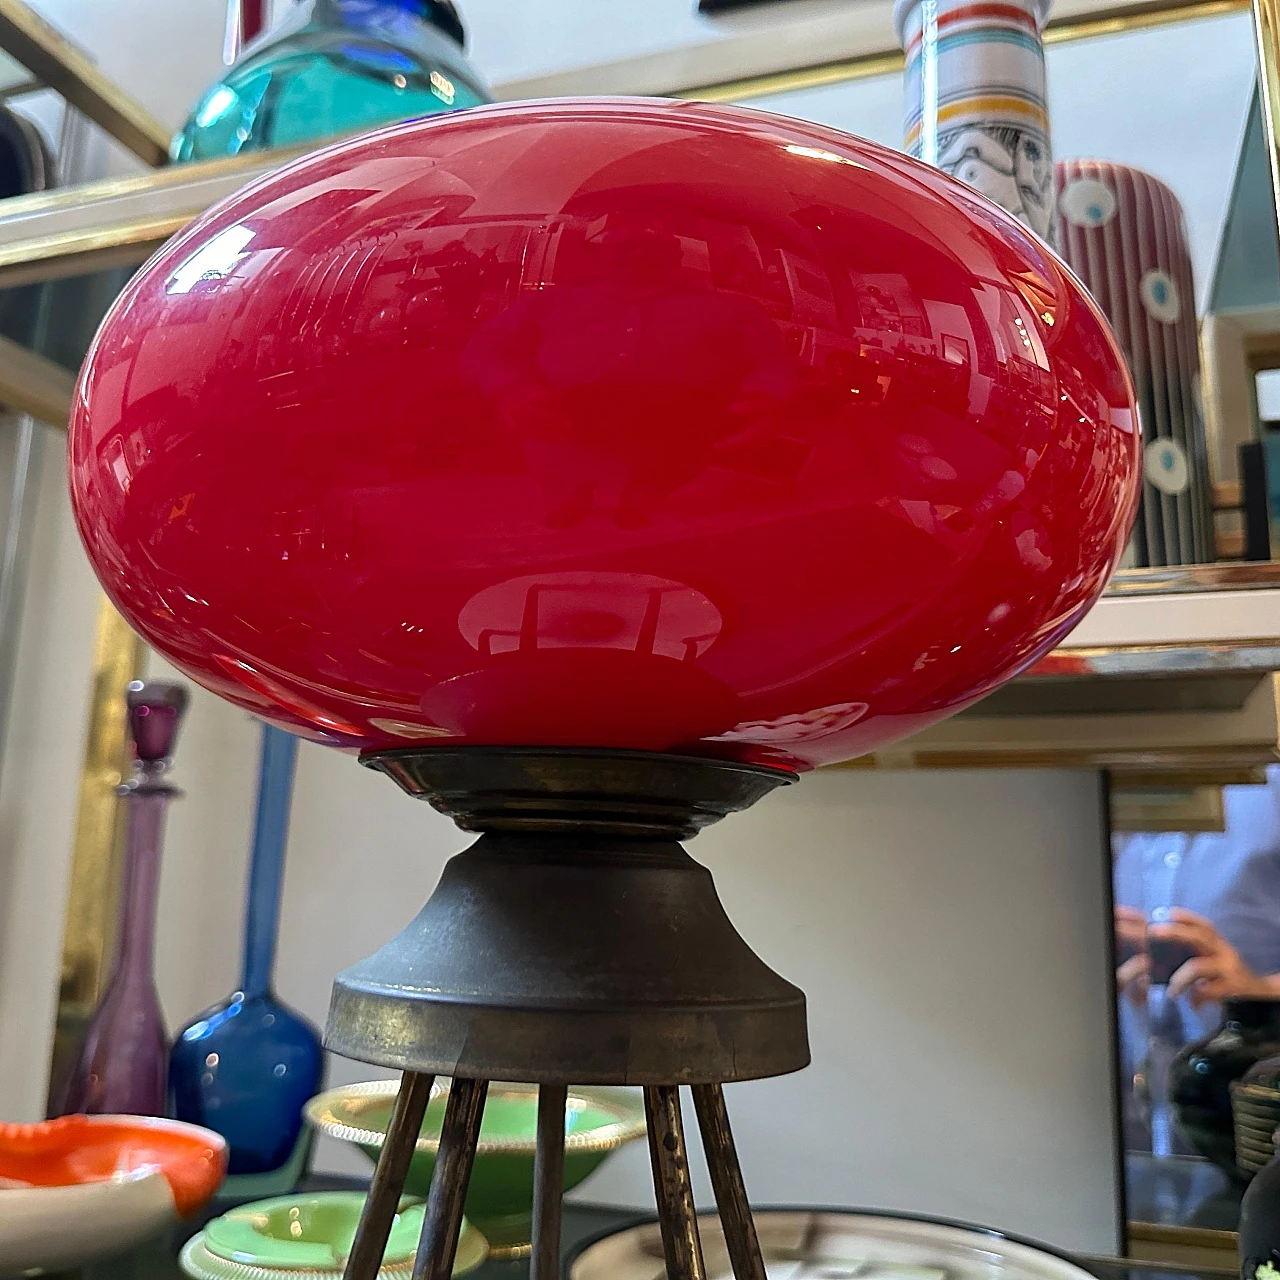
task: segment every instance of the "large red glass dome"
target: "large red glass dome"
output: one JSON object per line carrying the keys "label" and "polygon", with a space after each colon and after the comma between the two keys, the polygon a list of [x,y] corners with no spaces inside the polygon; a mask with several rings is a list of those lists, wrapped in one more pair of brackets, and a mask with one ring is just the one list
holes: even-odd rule
{"label": "large red glass dome", "polygon": [[447,742],[680,749],[803,766],[854,757],[955,711],[1023,669],[1073,626],[1102,588],[1126,539],[1136,493],[1138,442],[1130,385],[1105,321],[1064,265],[1006,214],[945,175],[890,151],[822,127],[734,108],[639,100],[582,100],[507,106],[397,126],[328,148],[248,188],[199,219],[136,275],[105,321],[81,373],[69,445],[77,524],[108,594],[143,636],[201,685],[306,735],[361,749]]}

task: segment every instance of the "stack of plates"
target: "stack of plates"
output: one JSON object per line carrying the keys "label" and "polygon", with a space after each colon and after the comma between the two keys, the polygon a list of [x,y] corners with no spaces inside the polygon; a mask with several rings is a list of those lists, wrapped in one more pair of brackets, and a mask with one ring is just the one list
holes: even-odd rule
{"label": "stack of plates", "polygon": [[1275,1134],[1280,1125],[1280,1089],[1259,1084],[1238,1082],[1231,1085],[1237,1167],[1247,1177],[1251,1177],[1267,1164],[1276,1153]]}

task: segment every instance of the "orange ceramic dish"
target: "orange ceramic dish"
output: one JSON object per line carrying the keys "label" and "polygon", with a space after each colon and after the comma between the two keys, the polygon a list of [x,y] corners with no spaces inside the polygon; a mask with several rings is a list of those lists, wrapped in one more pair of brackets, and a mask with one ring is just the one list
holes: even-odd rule
{"label": "orange ceramic dish", "polygon": [[36,1124],[0,1124],[0,1274],[64,1269],[132,1247],[178,1219],[192,1215],[210,1199],[225,1175],[226,1143],[219,1135],[194,1125],[148,1117],[74,1115]]}

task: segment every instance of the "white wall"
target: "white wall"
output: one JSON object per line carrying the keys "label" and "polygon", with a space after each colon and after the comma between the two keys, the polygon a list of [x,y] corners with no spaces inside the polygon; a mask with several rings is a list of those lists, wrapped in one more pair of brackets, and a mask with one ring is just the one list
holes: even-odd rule
{"label": "white wall", "polygon": [[[1000,1225],[1070,1247],[1106,1251],[1114,1246],[1111,1103],[1105,1010],[1109,996],[1103,899],[1106,864],[1094,777],[1075,773],[826,773],[811,776],[699,836],[690,851],[712,869],[730,917],[767,962],[807,992],[813,1064],[796,1076],[735,1086],[726,1091],[751,1195],[759,1203],[852,1204],[915,1210]],[[581,1194],[639,1203],[649,1174],[638,1148],[607,1164]],[[711,1204],[709,1186],[699,1171],[698,1200]]]}

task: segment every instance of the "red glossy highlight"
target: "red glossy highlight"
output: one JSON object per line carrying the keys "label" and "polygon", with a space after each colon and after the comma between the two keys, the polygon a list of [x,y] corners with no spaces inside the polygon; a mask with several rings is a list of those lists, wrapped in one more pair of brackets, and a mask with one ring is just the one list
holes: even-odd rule
{"label": "red glossy highlight", "polygon": [[81,376],[69,438],[76,521],[108,594],[143,635],[200,684],[305,735],[355,749],[452,742],[681,749],[804,766],[854,757],[954,712],[1035,661],[1077,621],[1103,587],[1128,533],[1136,494],[1139,443],[1128,376],[1104,320],[1062,264],[1014,220],[947,176],[888,150],[822,127],[735,108],[641,100],[579,100],[488,108],[383,130],[331,147],[253,185],[200,218],[135,276],[102,326]]}

